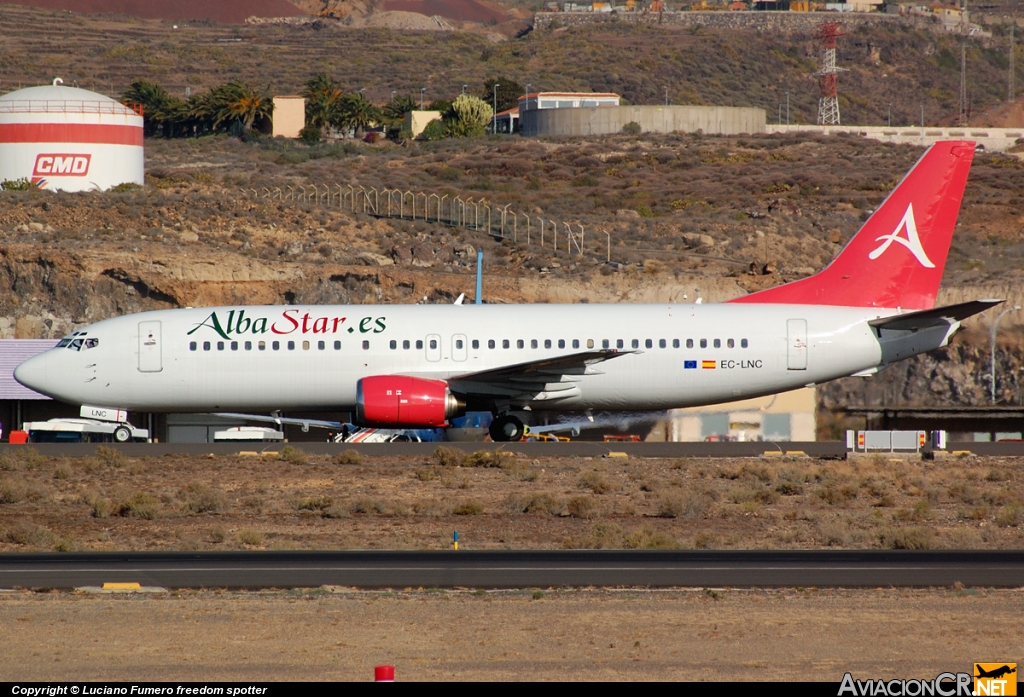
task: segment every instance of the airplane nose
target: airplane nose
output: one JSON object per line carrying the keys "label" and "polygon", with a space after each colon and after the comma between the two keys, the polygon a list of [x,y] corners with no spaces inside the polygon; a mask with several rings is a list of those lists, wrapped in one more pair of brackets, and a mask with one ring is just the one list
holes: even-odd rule
{"label": "airplane nose", "polygon": [[37,392],[49,395],[47,387],[48,379],[48,373],[49,351],[33,357],[21,363],[15,368],[14,375],[17,382]]}

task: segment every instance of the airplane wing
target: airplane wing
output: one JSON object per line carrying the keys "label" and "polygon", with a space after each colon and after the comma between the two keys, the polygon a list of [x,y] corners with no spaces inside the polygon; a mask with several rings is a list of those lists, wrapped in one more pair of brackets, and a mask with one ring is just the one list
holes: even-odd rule
{"label": "airplane wing", "polygon": [[223,417],[265,422],[280,425],[285,424],[302,426],[302,432],[307,432],[311,426],[313,427],[331,429],[339,429],[343,426],[341,422],[311,419],[306,419],[276,416],[272,416],[237,413],[215,413],[212,415]]}
{"label": "airplane wing", "polygon": [[1006,301],[998,299],[984,299],[891,316],[872,320],[867,323],[873,327],[891,330],[916,330],[956,323]]}
{"label": "airplane wing", "polygon": [[584,376],[602,374],[593,366],[637,351],[624,351],[612,349],[598,349],[557,357],[526,362],[478,372],[454,376],[448,379],[452,392],[510,398],[528,397],[532,400],[562,400],[579,394],[577,384]]}

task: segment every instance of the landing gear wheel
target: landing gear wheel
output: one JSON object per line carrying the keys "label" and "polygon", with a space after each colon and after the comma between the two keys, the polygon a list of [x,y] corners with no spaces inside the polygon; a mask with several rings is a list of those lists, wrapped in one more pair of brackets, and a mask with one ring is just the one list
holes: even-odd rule
{"label": "landing gear wheel", "polygon": [[492,441],[499,442],[503,442],[518,441],[522,439],[525,429],[523,422],[514,416],[507,414],[502,414],[495,417],[490,424],[489,431]]}
{"label": "landing gear wheel", "polygon": [[125,426],[120,426],[113,431],[113,440],[118,443],[126,443],[130,442],[132,437],[131,430]]}

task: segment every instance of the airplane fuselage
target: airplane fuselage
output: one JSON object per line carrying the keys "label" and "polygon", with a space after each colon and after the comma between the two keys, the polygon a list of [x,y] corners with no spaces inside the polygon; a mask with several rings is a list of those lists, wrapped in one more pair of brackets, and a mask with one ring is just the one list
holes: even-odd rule
{"label": "airplane fuselage", "polygon": [[[581,305],[289,306],[199,308],[150,312],[100,321],[63,340],[62,345],[19,366],[18,378],[65,402],[156,412],[255,410],[354,409],[358,379],[376,375],[405,375],[444,381],[488,369],[607,348],[627,353],[567,376],[549,390],[514,399],[514,407],[535,409],[654,410],[717,403],[787,390],[873,369],[886,361],[885,343],[866,321],[894,314],[896,310],[808,305],[688,304],[676,305]],[[944,344],[945,333],[929,339],[925,350]]]}

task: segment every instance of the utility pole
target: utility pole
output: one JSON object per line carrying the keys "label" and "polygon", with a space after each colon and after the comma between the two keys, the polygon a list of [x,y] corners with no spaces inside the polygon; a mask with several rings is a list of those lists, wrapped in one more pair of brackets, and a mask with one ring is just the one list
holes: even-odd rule
{"label": "utility pole", "polygon": [[1015,97],[1015,32],[1016,18],[1014,14],[1011,19],[1009,38],[1008,75],[1008,101],[1012,101]]}
{"label": "utility pole", "polygon": [[967,88],[966,65],[966,48],[969,29],[967,22],[967,0],[963,0],[960,26],[961,32],[961,70],[960,79],[959,112],[959,127],[966,127],[968,124],[968,103]]}
{"label": "utility pole", "polygon": [[492,128],[492,134],[497,134],[496,126],[497,106],[497,102],[496,91],[500,85],[495,83],[493,87],[493,92],[494,96],[493,98],[494,106]]}

